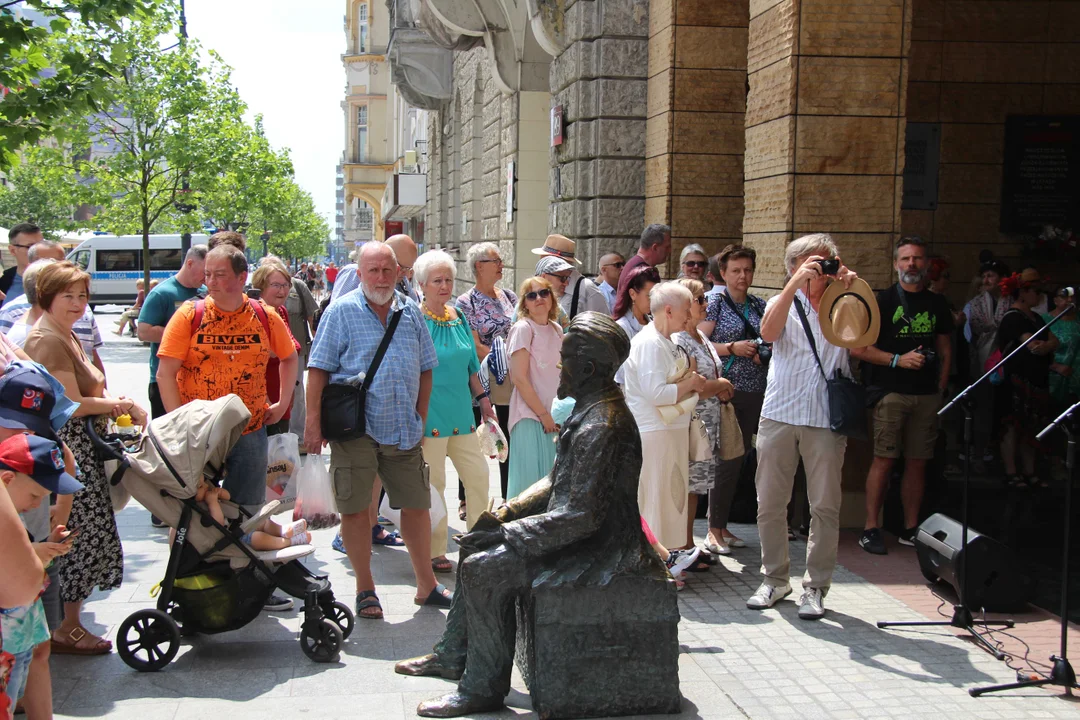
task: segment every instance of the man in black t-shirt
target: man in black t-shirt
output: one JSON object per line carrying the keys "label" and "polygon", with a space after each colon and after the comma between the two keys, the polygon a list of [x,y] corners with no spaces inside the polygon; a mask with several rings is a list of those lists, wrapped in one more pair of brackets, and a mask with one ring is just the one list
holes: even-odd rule
{"label": "man in black t-shirt", "polygon": [[881,316],[881,331],[875,345],[859,350],[852,350],[850,354],[866,363],[871,397],[881,397],[873,409],[874,459],[866,483],[866,524],[859,545],[872,554],[887,554],[879,520],[894,461],[903,454],[905,463],[901,494],[906,528],[899,538],[900,544],[913,545],[923,495],[926,462],[933,458],[938,430],[937,415],[948,380],[951,357],[952,314],[945,298],[928,290],[925,282],[929,263],[925,241],[915,235],[899,239],[893,257],[901,281],[877,295]]}

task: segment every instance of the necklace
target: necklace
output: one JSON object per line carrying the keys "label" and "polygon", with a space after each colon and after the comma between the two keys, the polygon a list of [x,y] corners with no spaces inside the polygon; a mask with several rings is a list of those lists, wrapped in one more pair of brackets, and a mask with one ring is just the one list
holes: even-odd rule
{"label": "necklace", "polygon": [[437,315],[430,310],[426,304],[423,307],[423,311],[427,316],[436,321],[446,323],[450,321],[451,317],[450,310],[444,305],[444,315]]}

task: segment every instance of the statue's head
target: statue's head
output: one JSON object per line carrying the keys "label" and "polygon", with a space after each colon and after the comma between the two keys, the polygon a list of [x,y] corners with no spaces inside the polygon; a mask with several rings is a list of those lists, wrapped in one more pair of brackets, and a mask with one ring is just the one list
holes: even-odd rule
{"label": "statue's head", "polygon": [[595,312],[584,312],[577,315],[569,325],[563,340],[561,352],[561,371],[558,398],[580,397],[589,393],[614,386],[614,375],[629,355],[630,343],[626,334],[620,326],[607,315]]}

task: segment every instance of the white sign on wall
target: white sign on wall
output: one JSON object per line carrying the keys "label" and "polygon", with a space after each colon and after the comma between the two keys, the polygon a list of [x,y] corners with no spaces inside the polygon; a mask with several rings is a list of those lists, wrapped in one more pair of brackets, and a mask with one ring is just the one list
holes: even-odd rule
{"label": "white sign on wall", "polygon": [[505,220],[507,227],[512,223],[515,203],[514,193],[515,189],[515,162],[511,160],[507,163],[506,176],[506,197]]}

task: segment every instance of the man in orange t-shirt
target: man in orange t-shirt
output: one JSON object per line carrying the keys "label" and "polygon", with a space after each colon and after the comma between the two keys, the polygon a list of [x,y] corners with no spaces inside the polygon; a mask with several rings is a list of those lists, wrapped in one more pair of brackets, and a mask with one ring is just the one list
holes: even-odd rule
{"label": "man in orange t-shirt", "polygon": [[[298,365],[294,343],[284,322],[276,312],[269,312],[260,304],[257,309],[243,292],[247,277],[247,261],[243,253],[231,245],[220,245],[206,254],[205,281],[210,295],[204,302],[201,319],[197,318],[196,304],[190,301],[181,306],[167,323],[158,352],[157,380],[163,404],[169,412],[194,399],[212,400],[231,393],[239,396],[251,413],[251,421],[226,460],[226,476],[223,484],[237,504],[259,508],[265,497],[265,475],[267,451],[266,427],[281,419],[292,400]],[[266,367],[272,352],[279,360],[280,402],[269,403],[266,385]]]}

